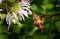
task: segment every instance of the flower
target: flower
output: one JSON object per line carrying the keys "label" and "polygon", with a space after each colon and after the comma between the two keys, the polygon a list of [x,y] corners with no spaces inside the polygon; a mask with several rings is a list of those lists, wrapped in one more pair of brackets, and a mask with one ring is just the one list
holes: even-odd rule
{"label": "flower", "polygon": [[21,7],[22,8],[17,11],[20,17],[21,17],[20,20],[22,20],[23,19],[24,21],[24,15],[25,17],[29,17],[27,16],[32,14],[32,11],[30,9],[30,4],[29,0],[22,0],[19,4]]}
{"label": "flower", "polygon": [[13,11],[12,16],[9,12],[6,16],[6,21],[8,25],[8,31],[11,26],[11,24],[12,22],[11,23],[12,19],[15,19],[17,21],[18,21],[18,17],[17,16]]}
{"label": "flower", "polygon": [[[32,11],[30,10],[30,2],[28,0],[22,0],[20,3],[18,3],[18,7],[17,8],[18,8],[18,10],[16,9],[16,6],[15,7],[12,7],[13,10],[15,10],[16,12],[13,11],[12,14],[9,13],[6,15],[6,21],[8,25],[8,31],[10,27],[13,19],[17,22],[18,21],[18,18],[17,15],[19,15],[20,16],[20,20],[24,20],[24,15],[25,17],[28,17],[28,15],[31,15],[32,14]],[[16,14],[16,13],[18,13]],[[14,8],[15,8],[15,9]],[[16,9],[16,10],[15,9]],[[14,22],[14,21],[13,22]]]}

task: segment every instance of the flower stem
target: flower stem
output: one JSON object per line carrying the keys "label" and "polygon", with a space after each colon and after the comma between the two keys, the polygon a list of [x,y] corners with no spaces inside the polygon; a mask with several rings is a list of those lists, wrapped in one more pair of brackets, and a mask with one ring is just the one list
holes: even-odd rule
{"label": "flower stem", "polygon": [[34,34],[38,29],[38,27],[34,27],[32,31],[28,34],[30,36]]}

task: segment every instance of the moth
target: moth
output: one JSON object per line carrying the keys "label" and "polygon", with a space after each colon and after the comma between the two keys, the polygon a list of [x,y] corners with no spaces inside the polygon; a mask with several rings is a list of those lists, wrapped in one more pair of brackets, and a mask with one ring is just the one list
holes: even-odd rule
{"label": "moth", "polygon": [[38,27],[40,31],[41,30],[43,33],[44,29],[43,24],[44,20],[43,16],[40,16],[36,14],[33,14],[33,25]]}

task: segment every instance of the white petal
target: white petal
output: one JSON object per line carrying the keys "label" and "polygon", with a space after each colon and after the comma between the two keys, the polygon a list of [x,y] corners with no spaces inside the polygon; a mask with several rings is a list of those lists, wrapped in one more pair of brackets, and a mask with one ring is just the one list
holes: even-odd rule
{"label": "white petal", "polygon": [[6,21],[8,25],[8,30],[9,30],[11,23],[11,21],[8,13],[6,16]]}
{"label": "white petal", "polygon": [[20,5],[23,6],[30,6],[30,3],[26,2],[27,1],[24,1],[20,2]]}
{"label": "white petal", "polygon": [[23,15],[27,17],[28,17],[28,15],[27,11],[25,11],[21,9],[21,10],[18,11],[18,13],[22,16]]}
{"label": "white petal", "polygon": [[23,10],[21,11],[23,11],[23,15],[27,17],[28,17],[28,15],[27,11]]}
{"label": "white petal", "polygon": [[32,16],[32,11],[29,9],[25,7],[24,8],[30,16],[31,14]]}
{"label": "white petal", "polygon": [[3,11],[3,9],[0,9],[0,11]]}
{"label": "white petal", "polygon": [[11,23],[10,18],[8,23],[7,21],[8,27],[12,24]]}
{"label": "white petal", "polygon": [[6,19],[7,25],[9,22],[9,18],[10,18],[8,14],[6,15]]}
{"label": "white petal", "polygon": [[23,19],[24,21],[24,17],[21,11],[18,11],[19,17],[20,15],[20,20],[22,20]]}
{"label": "white petal", "polygon": [[29,10],[30,7],[22,7],[22,9]]}
{"label": "white petal", "polygon": [[32,11],[30,10],[28,10],[28,14],[31,15],[32,15]]}

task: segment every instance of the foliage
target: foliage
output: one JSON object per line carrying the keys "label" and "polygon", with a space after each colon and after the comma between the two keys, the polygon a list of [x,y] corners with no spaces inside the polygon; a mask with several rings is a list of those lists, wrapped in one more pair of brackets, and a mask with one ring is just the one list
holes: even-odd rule
{"label": "foliage", "polygon": [[[25,0],[24,3],[22,3],[20,2],[23,0],[0,0],[0,39],[60,39],[59,34],[60,36],[60,0]],[[44,20],[41,21],[43,21],[44,21],[43,24],[44,30],[42,33],[39,28],[40,27],[36,27],[38,26],[34,24],[33,26],[34,19],[33,14],[36,14],[38,17],[43,16]],[[40,22],[41,20],[39,18]],[[21,6],[20,4],[21,3]],[[25,4],[27,5],[24,5]]]}

